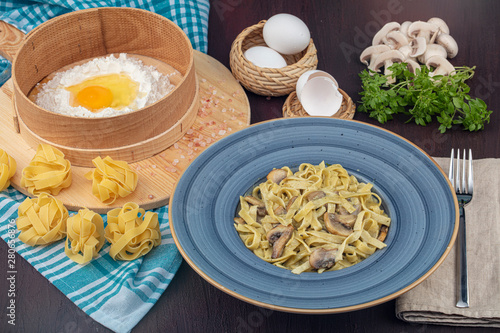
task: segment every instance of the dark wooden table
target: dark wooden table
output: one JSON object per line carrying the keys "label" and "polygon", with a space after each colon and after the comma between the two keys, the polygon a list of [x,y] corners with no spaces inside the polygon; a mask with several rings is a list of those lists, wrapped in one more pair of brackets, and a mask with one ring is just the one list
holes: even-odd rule
{"label": "dark wooden table", "polygon": [[[436,123],[425,127],[405,123],[405,118],[398,118],[382,126],[412,141],[433,156],[448,156],[451,148],[473,148],[475,158],[500,157],[500,115],[498,111],[500,104],[500,48],[496,42],[500,31],[497,17],[500,12],[500,2],[493,0],[423,0],[415,1],[407,0],[275,1],[212,0],[209,22],[209,54],[229,67],[229,52],[232,41],[244,28],[278,13],[291,13],[303,19],[310,29],[318,50],[319,68],[332,74],[355,102],[359,101],[360,83],[358,73],[365,68],[359,61],[359,54],[370,42],[376,30],[388,21],[425,20],[435,16],[443,18],[450,27],[451,33],[460,46],[458,56],[452,60],[454,65],[476,66],[476,76],[469,81],[472,96],[483,98],[493,112],[490,122],[482,132],[471,133],[455,128],[445,134],[439,134]],[[395,317],[395,300],[371,308],[347,313],[324,315],[308,315],[292,314],[263,309],[236,299],[217,289],[204,280],[184,262],[168,288],[152,309],[132,332],[369,332],[493,332],[493,329],[408,324]],[[20,332],[109,332],[106,328],[95,322],[72,303],[23,259],[17,258],[17,321],[16,330]],[[253,123],[281,117],[281,109],[285,98],[267,98],[248,93],[251,106]],[[5,309],[7,283],[3,277],[0,281],[0,308]],[[365,114],[356,113],[355,120],[378,124]],[[0,241],[0,257],[6,258],[6,243]],[[4,318],[0,318],[0,331],[6,331],[5,311],[1,311]],[[0,271],[7,272],[6,260],[0,260]]]}

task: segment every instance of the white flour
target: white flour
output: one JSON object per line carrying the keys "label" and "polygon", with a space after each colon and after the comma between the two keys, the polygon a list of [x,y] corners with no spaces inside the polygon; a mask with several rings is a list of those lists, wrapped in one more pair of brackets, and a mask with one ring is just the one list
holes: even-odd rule
{"label": "white flour", "polygon": [[[45,109],[54,112],[70,116],[83,117],[110,117],[130,112],[142,108],[155,102],[168,94],[174,87],[170,82],[169,78],[158,71],[152,66],[146,66],[138,59],[126,56],[126,54],[120,54],[118,58],[112,55],[107,57],[97,58],[63,72],[57,73],[52,80],[42,85],[40,91],[36,97],[36,104]],[[132,80],[136,81],[139,85],[137,97],[135,101],[130,105],[119,110],[108,107],[99,112],[93,112],[81,106],[73,107],[70,104],[70,92],[63,88],[80,83],[89,78],[101,75],[114,74],[120,74],[120,73],[129,75]]]}

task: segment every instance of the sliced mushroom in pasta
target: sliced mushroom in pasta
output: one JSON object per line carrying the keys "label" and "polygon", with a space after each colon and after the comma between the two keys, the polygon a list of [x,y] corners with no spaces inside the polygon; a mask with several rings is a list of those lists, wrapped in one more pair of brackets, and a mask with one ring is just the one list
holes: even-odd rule
{"label": "sliced mushroom in pasta", "polygon": [[274,169],[267,175],[267,179],[253,188],[250,195],[240,197],[240,207],[234,225],[245,246],[260,258],[276,266],[288,269],[295,274],[306,272],[321,272],[341,269],[351,266],[367,258],[377,250],[386,247],[384,242],[391,220],[383,210],[381,198],[372,191],[373,184],[360,182],[339,164],[327,165],[323,162],[318,165],[302,163],[295,172],[285,166],[279,169]]}

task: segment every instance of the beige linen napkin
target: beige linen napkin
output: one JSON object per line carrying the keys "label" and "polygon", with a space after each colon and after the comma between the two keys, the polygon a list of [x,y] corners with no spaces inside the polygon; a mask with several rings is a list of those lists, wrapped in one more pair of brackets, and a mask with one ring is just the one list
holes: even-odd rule
{"label": "beige linen napkin", "polygon": [[[396,302],[396,314],[398,318],[413,323],[451,325],[456,326],[469,326],[500,327],[500,159],[483,159],[473,161],[474,175],[474,198],[466,208],[466,225],[470,308],[456,308],[456,246],[451,250],[448,256],[433,274],[416,287],[399,297]],[[449,158],[434,158],[447,175],[449,166]]]}

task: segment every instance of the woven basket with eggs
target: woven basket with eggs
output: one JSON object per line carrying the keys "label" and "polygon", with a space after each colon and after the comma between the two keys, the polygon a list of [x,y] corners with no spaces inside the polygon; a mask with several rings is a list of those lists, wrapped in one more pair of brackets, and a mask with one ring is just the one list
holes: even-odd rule
{"label": "woven basket with eggs", "polygon": [[274,68],[260,67],[255,65],[244,56],[245,51],[255,46],[267,46],[263,36],[263,28],[267,21],[264,20],[256,24],[245,29],[237,36],[232,45],[230,53],[230,64],[231,70],[235,78],[248,90],[260,95],[267,96],[283,96],[291,93],[295,88],[298,78],[307,71],[315,69],[318,62],[317,55],[317,51],[312,39],[304,50],[294,54],[281,54],[286,62],[286,66],[281,68]]}

